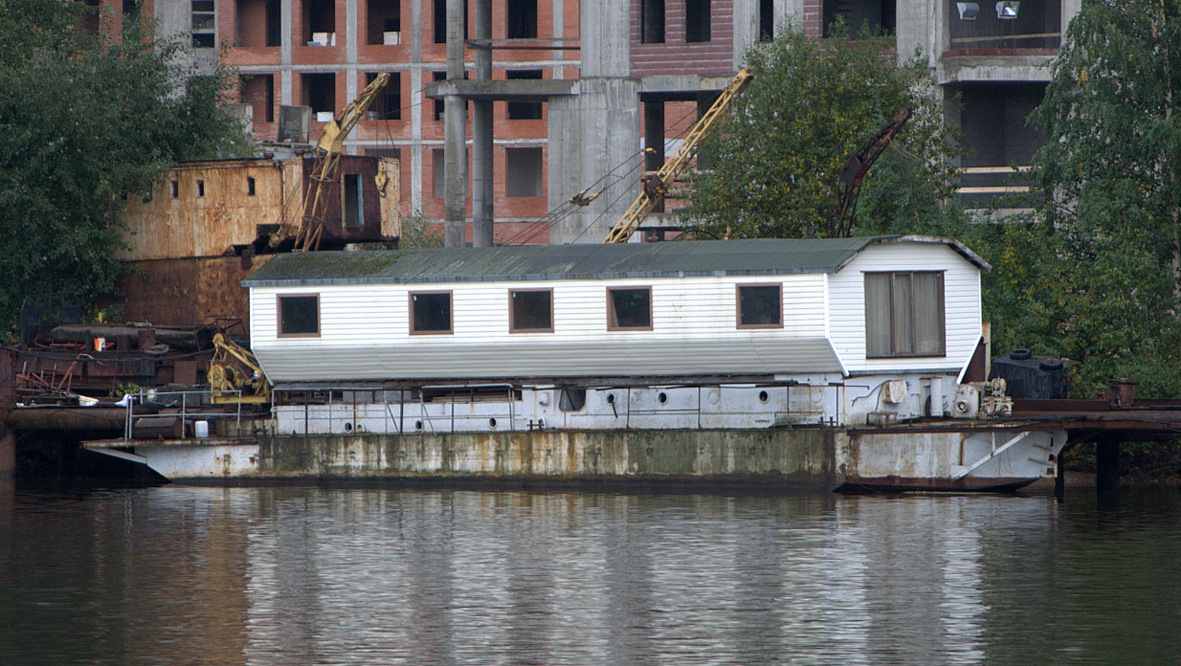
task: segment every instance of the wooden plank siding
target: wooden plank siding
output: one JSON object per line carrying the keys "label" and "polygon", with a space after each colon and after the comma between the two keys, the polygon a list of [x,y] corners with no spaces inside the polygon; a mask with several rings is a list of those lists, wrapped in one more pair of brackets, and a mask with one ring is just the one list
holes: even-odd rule
{"label": "wooden plank siding", "polygon": [[[830,276],[830,338],[848,372],[923,371],[958,371],[969,361],[981,334],[982,315],[980,269],[949,247],[939,243],[902,242],[867,247],[837,274]],[[945,355],[940,357],[917,357],[866,359],[866,343],[864,291],[864,273],[879,271],[944,271],[944,287]]]}
{"label": "wooden plank siding", "polygon": [[[329,381],[432,378],[720,374],[839,371],[839,365],[824,335],[824,275],[661,278],[645,279],[488,282],[252,288],[252,347],[272,381]],[[783,283],[783,329],[737,329],[736,284]],[[612,287],[652,287],[652,331],[607,331],[607,288]],[[451,290],[454,330],[452,335],[409,336],[408,292]],[[509,333],[509,289],[553,288],[553,333]],[[277,294],[306,294],[320,295],[321,336],[314,338],[277,338]]]}

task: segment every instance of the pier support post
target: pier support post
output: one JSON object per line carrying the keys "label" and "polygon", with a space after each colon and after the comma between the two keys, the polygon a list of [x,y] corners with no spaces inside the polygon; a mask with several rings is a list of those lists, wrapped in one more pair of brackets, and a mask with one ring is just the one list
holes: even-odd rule
{"label": "pier support post", "polygon": [[1101,493],[1114,491],[1119,486],[1119,447],[1120,441],[1117,435],[1105,434],[1096,439],[1096,490]]}
{"label": "pier support post", "polygon": [[0,480],[11,478],[15,475],[15,449],[16,441],[15,432],[0,423],[0,456]]}
{"label": "pier support post", "polygon": [[1055,497],[1058,502],[1064,501],[1065,487],[1065,454],[1068,446],[1063,446],[1058,455],[1055,479],[1054,491]]}

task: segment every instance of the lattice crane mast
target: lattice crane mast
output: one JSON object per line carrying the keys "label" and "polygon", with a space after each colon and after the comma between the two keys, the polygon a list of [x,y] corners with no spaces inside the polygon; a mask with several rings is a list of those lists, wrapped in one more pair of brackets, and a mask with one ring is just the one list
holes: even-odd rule
{"label": "lattice crane mast", "polygon": [[755,77],[750,70],[743,68],[725,88],[711,107],[692,127],[676,153],[655,173],[644,177],[640,195],[607,235],[605,242],[612,243],[627,242],[638,226],[665,196],[675,180],[687,167],[700,148],[704,140],[717,126],[730,108],[734,100]]}
{"label": "lattice crane mast", "polygon": [[339,163],[344,141],[360,119],[367,112],[389,80],[389,73],[380,73],[355,99],[334,117],[323,129],[316,147],[316,156],[311,175],[312,185],[303,198],[303,207],[295,225],[286,223],[270,238],[270,244],[273,248],[294,235],[294,251],[314,251],[318,249],[323,230],[328,201],[328,187],[339,179]]}
{"label": "lattice crane mast", "polygon": [[839,177],[836,188],[837,205],[830,232],[830,237],[846,237],[850,234],[852,220],[863,179],[871,167],[912,115],[912,109],[904,106],[859,152],[847,160]]}

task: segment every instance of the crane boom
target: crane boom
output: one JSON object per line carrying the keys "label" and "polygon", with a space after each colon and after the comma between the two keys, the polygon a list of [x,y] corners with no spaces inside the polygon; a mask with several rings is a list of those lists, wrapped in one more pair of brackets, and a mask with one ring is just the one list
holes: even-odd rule
{"label": "crane boom", "polygon": [[830,231],[830,237],[847,237],[851,231],[851,223],[862,181],[871,167],[912,115],[912,109],[904,106],[858,153],[847,160],[839,177],[836,188],[837,200],[836,210]]}
{"label": "crane boom", "polygon": [[323,229],[328,200],[327,194],[329,185],[337,180],[343,143],[357,123],[374,103],[379,93],[389,82],[389,73],[379,73],[355,99],[326,124],[317,143],[317,154],[310,177],[312,184],[303,200],[303,207],[296,226],[285,224],[270,238],[270,244],[273,248],[290,237],[295,237],[294,251],[318,250]]}
{"label": "crane boom", "polygon": [[638,226],[664,197],[679,174],[684,171],[698,151],[706,137],[714,130],[728,111],[734,100],[754,78],[753,72],[744,67],[725,88],[711,107],[692,127],[676,153],[654,174],[644,178],[640,195],[607,235],[605,242],[612,243],[627,242]]}

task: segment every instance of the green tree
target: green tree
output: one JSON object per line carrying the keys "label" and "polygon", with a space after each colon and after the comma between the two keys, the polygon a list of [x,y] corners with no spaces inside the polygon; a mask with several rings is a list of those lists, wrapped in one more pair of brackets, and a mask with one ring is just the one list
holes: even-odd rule
{"label": "green tree", "polygon": [[691,178],[685,216],[689,223],[719,237],[727,232],[736,237],[802,237],[827,235],[836,209],[835,185],[845,161],[860,150],[902,107],[914,108],[914,115],[865,180],[854,221],[854,233],[936,230],[946,224],[946,216],[959,214],[944,204],[951,195],[952,173],[945,158],[952,142],[942,121],[941,96],[918,59],[899,67],[885,40],[839,36],[822,41],[808,38],[796,30],[786,29],[772,42],[755,45],[746,54],[747,65],[756,76],[745,92],[736,99],[730,116],[701,150],[710,167]]}
{"label": "green tree", "polygon": [[0,0],[0,134],[0,229],[0,326],[10,327],[26,294],[69,290],[88,300],[110,290],[123,267],[111,257],[124,232],[119,218],[123,196],[143,196],[177,160],[239,154],[246,147],[239,123],[217,108],[228,77],[224,69],[202,75],[181,63],[193,62],[180,43],[152,41],[135,25],[123,26],[122,40],[82,30],[84,13],[98,10],[84,3],[55,0]]}
{"label": "green tree", "polygon": [[1075,372],[1079,396],[1091,395],[1107,378],[1130,377],[1140,382],[1142,395],[1177,396],[1181,387],[1181,327],[1178,323],[1178,169],[1181,165],[1181,129],[1176,118],[1178,75],[1181,70],[1178,5],[1175,0],[1122,0],[1118,3],[1084,0],[1079,13],[1069,26],[1043,102],[1033,116],[1050,139],[1034,158],[1038,214],[1025,221],[976,230],[978,241],[972,244],[994,264],[985,299],[994,327],[994,339],[1006,346],[1024,346],[1085,361]]}

